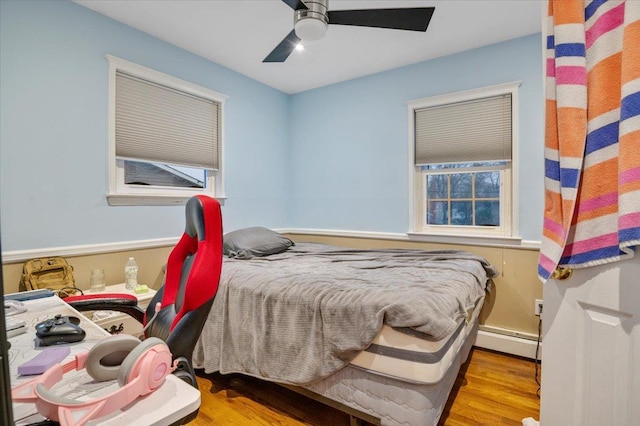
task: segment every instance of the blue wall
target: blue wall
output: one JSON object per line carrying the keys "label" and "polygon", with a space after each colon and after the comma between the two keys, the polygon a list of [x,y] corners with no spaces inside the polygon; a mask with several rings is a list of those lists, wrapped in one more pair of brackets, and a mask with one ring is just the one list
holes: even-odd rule
{"label": "blue wall", "polygon": [[290,118],[291,170],[294,175],[290,227],[403,233],[409,230],[408,114],[406,102],[414,99],[522,80],[519,92],[519,139],[520,143],[519,204],[520,235],[526,240],[540,240],[543,208],[543,106],[541,36],[537,34],[325,87],[292,96]]}
{"label": "blue wall", "polygon": [[108,63],[103,55],[110,54],[229,95],[225,112],[227,202],[223,209],[225,230],[254,224],[280,228],[288,225],[287,195],[290,178],[286,165],[287,149],[288,95],[71,2],[51,1],[4,1],[0,2],[0,200],[2,248],[7,251],[180,236],[184,226],[184,206],[109,207],[105,197],[108,185],[107,152]]}
{"label": "blue wall", "polygon": [[540,240],[543,205],[543,110],[540,35],[530,36],[290,96],[69,1],[0,1],[0,211],[3,249],[8,251],[179,236],[183,229],[183,206],[115,207],[107,205],[107,113],[108,65],[104,55],[110,54],[229,95],[225,124],[226,191],[229,198],[223,208],[225,231],[255,225],[277,228],[302,228],[402,232],[408,231],[408,123],[406,101],[418,98],[520,80],[520,210],[521,234],[525,239]]}

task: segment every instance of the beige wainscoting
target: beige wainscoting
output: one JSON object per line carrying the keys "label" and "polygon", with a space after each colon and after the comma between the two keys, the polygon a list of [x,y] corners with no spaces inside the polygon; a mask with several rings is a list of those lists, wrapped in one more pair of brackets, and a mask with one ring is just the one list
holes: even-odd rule
{"label": "beige wainscoting", "polygon": [[[500,275],[495,279],[491,291],[487,296],[481,316],[481,329],[487,332],[483,342],[477,342],[479,346],[533,358],[535,351],[535,339],[538,334],[539,318],[533,314],[535,299],[542,299],[542,286],[537,277],[537,269],[538,249],[533,249],[420,242],[389,238],[324,235],[291,231],[285,234],[295,241],[316,242],[356,248],[407,248],[430,249],[456,249],[465,250],[485,257],[500,271]],[[124,266],[129,256],[134,256],[139,266],[138,281],[156,289],[161,286],[164,274],[163,268],[173,245],[126,250],[110,251],[92,254],[64,256],[73,267],[77,286],[83,289],[88,289],[91,269],[104,268],[107,285],[124,282]],[[3,263],[4,293],[18,292],[23,260]],[[495,344],[496,336],[515,337],[516,343],[502,338]],[[524,344],[525,348],[521,349],[523,342],[532,342],[532,345]],[[91,247],[87,247],[87,253],[92,253]]]}
{"label": "beige wainscoting", "polygon": [[[166,247],[160,247],[84,255],[64,256],[73,267],[76,286],[83,290],[89,288],[89,278],[92,269],[100,268],[104,269],[106,284],[110,285],[124,282],[124,266],[129,257],[133,256],[139,268],[138,277],[138,282],[156,289],[161,286],[163,277],[163,268],[173,246]],[[3,263],[4,294],[18,292],[22,269],[23,261],[8,263]]]}
{"label": "beige wainscoting", "polygon": [[481,315],[481,323],[485,330],[526,338],[532,338],[538,335],[538,326],[539,318],[534,315],[534,307],[535,299],[542,299],[542,285],[537,276],[537,263],[539,251],[535,249],[492,247],[430,243],[377,238],[365,238],[316,235],[290,232],[286,235],[294,241],[315,242],[355,248],[406,248],[429,249],[452,249],[465,250],[484,257],[499,270],[500,274],[494,281],[491,292],[487,296]]}

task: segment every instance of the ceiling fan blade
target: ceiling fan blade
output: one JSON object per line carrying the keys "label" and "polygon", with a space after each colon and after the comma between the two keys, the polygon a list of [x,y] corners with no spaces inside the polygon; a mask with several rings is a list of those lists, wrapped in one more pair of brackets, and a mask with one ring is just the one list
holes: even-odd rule
{"label": "ceiling fan blade", "polygon": [[295,48],[297,44],[301,42],[301,39],[295,34],[295,30],[292,30],[271,52],[262,62],[284,62]]}
{"label": "ceiling fan blade", "polygon": [[309,9],[308,8],[304,3],[303,1],[299,0],[281,0],[290,7],[295,10],[305,9]]}
{"label": "ceiling fan blade", "polygon": [[436,7],[424,7],[420,8],[373,9],[357,10],[344,10],[328,11],[329,24],[361,26],[416,31],[426,31],[426,30]]}

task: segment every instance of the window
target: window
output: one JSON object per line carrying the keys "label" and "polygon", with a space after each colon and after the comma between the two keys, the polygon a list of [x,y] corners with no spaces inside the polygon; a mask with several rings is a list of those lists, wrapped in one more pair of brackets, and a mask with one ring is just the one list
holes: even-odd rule
{"label": "window", "polygon": [[111,205],[151,205],[184,204],[192,195],[205,194],[224,201],[223,146],[223,116],[225,96],[213,91],[147,68],[107,55],[110,66],[109,97],[109,187],[108,200]]}
{"label": "window", "polygon": [[415,100],[409,103],[410,130],[411,206],[411,233],[487,237],[513,237],[517,232],[517,223],[514,208],[515,203],[514,182],[517,147],[517,89],[520,82]]}

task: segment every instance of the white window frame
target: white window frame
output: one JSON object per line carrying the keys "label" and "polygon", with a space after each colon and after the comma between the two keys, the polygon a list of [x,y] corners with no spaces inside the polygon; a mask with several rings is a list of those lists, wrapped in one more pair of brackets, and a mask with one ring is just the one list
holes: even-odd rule
{"label": "white window frame", "polygon": [[[464,238],[510,239],[519,240],[519,229],[517,209],[518,203],[518,115],[518,89],[522,82],[518,81],[498,85],[413,100],[408,102],[409,132],[409,221],[410,227],[408,234],[419,238],[431,236],[442,237],[451,237],[451,242],[465,242]],[[426,174],[441,174],[444,170],[422,171],[420,167],[415,165],[415,111],[420,109],[496,96],[511,94],[512,102],[512,158],[509,166],[500,173],[501,185],[501,196],[500,227],[494,227],[463,225],[430,225],[426,223]],[[478,169],[449,169],[451,173],[459,173],[472,172]]]}
{"label": "white window frame", "polygon": [[[109,133],[108,154],[109,184],[107,198],[110,205],[178,205],[185,204],[188,199],[195,195],[203,194],[215,198],[222,204],[226,198],[224,180],[224,103],[228,97],[220,93],[154,70],[110,55],[106,55],[109,65]],[[178,188],[174,187],[131,185],[125,184],[124,160],[116,158],[116,71],[121,71],[139,78],[213,101],[219,104],[218,128],[219,132],[218,147],[219,157],[218,170],[214,172],[208,170],[204,190],[196,188]]]}

